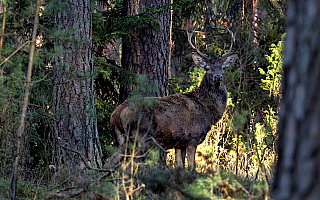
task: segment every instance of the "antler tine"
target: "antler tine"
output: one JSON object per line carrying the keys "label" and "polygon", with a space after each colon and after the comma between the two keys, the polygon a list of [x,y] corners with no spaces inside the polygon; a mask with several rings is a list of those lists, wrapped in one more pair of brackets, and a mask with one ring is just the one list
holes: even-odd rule
{"label": "antler tine", "polygon": [[230,33],[231,37],[231,42],[229,50],[224,54],[221,56],[223,58],[230,54],[233,47],[233,45],[235,41],[235,37],[239,29],[238,27],[235,34],[229,29],[229,28],[224,26],[228,31]]}
{"label": "antler tine", "polygon": [[205,54],[199,51],[198,48],[197,48],[193,45],[191,40],[194,32],[196,30],[189,29],[191,30],[187,30],[188,41],[191,47],[196,50],[196,51],[199,55],[203,57],[208,58],[208,55]]}

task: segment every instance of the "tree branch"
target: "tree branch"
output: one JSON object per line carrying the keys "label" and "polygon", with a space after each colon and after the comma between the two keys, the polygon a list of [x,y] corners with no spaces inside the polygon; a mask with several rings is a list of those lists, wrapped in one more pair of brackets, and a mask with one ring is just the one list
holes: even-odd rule
{"label": "tree branch", "polygon": [[99,172],[106,172],[110,173],[107,175],[111,175],[112,171],[113,170],[107,169],[103,169],[95,168],[91,167],[86,159],[80,152],[69,148],[65,146],[62,146],[62,148],[63,148],[74,153],[78,154],[86,167],[91,170],[93,170]]}

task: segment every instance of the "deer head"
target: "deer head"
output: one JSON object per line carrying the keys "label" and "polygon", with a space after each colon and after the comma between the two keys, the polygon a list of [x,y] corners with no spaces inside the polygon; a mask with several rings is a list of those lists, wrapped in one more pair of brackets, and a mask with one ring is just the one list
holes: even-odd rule
{"label": "deer head", "polygon": [[231,53],[235,37],[235,34],[227,28],[228,31],[231,35],[231,44],[229,50],[219,58],[217,59],[212,59],[207,55],[199,51],[199,49],[195,47],[196,46],[192,44],[192,36],[194,32],[194,30],[188,31],[187,29],[188,41],[190,45],[196,52],[192,53],[192,57],[195,64],[205,69],[206,71],[206,77],[209,84],[213,85],[220,86],[220,84],[223,80],[223,75],[226,68],[231,65],[236,61],[238,57],[237,54],[228,55]]}

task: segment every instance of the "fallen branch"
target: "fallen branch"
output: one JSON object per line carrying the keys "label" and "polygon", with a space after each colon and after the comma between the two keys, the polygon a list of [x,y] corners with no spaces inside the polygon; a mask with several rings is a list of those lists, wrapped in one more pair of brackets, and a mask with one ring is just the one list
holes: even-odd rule
{"label": "fallen branch", "polygon": [[63,148],[74,153],[78,154],[86,167],[91,170],[93,170],[99,172],[106,172],[110,173],[107,175],[111,175],[111,174],[113,170],[107,169],[103,169],[91,167],[86,159],[80,152],[69,148],[65,146],[62,146],[62,148]]}
{"label": "fallen branch", "polygon": [[65,188],[67,189],[63,189],[63,192],[64,193],[59,193],[62,192],[62,191],[54,192],[53,192],[49,194],[48,195],[45,199],[47,200],[55,198],[59,198],[68,199],[76,197],[86,192],[84,189],[81,189],[77,191],[73,192],[69,192],[68,190],[73,189],[75,188]]}

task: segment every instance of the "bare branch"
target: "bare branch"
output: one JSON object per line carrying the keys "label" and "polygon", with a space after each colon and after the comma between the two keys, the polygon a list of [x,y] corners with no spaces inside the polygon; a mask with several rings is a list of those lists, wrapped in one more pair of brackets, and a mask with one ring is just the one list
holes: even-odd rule
{"label": "bare branch", "polygon": [[73,188],[66,188],[61,191],[53,192],[48,195],[46,199],[60,198],[67,199],[73,198],[78,196],[84,193],[85,192],[87,192],[83,189],[81,189],[77,191],[73,192],[69,192],[61,193],[62,191],[66,191],[71,189],[75,189]]}
{"label": "bare branch", "polygon": [[159,147],[163,152],[168,153],[168,151],[166,150],[157,142],[155,138],[151,136],[150,138],[155,144],[155,145]]}
{"label": "bare branch", "polygon": [[99,172],[108,172],[110,175],[112,172],[112,170],[108,169],[103,169],[95,168],[91,167],[86,159],[80,152],[69,148],[65,146],[62,146],[62,148],[63,148],[79,155],[81,159],[85,165],[88,169],[93,170]]}
{"label": "bare branch", "polygon": [[[0,63],[0,66],[4,64],[6,62],[20,50],[26,45],[30,43],[32,41],[27,41],[22,45],[10,55],[3,61]],[[0,70],[3,71],[4,67]]]}

